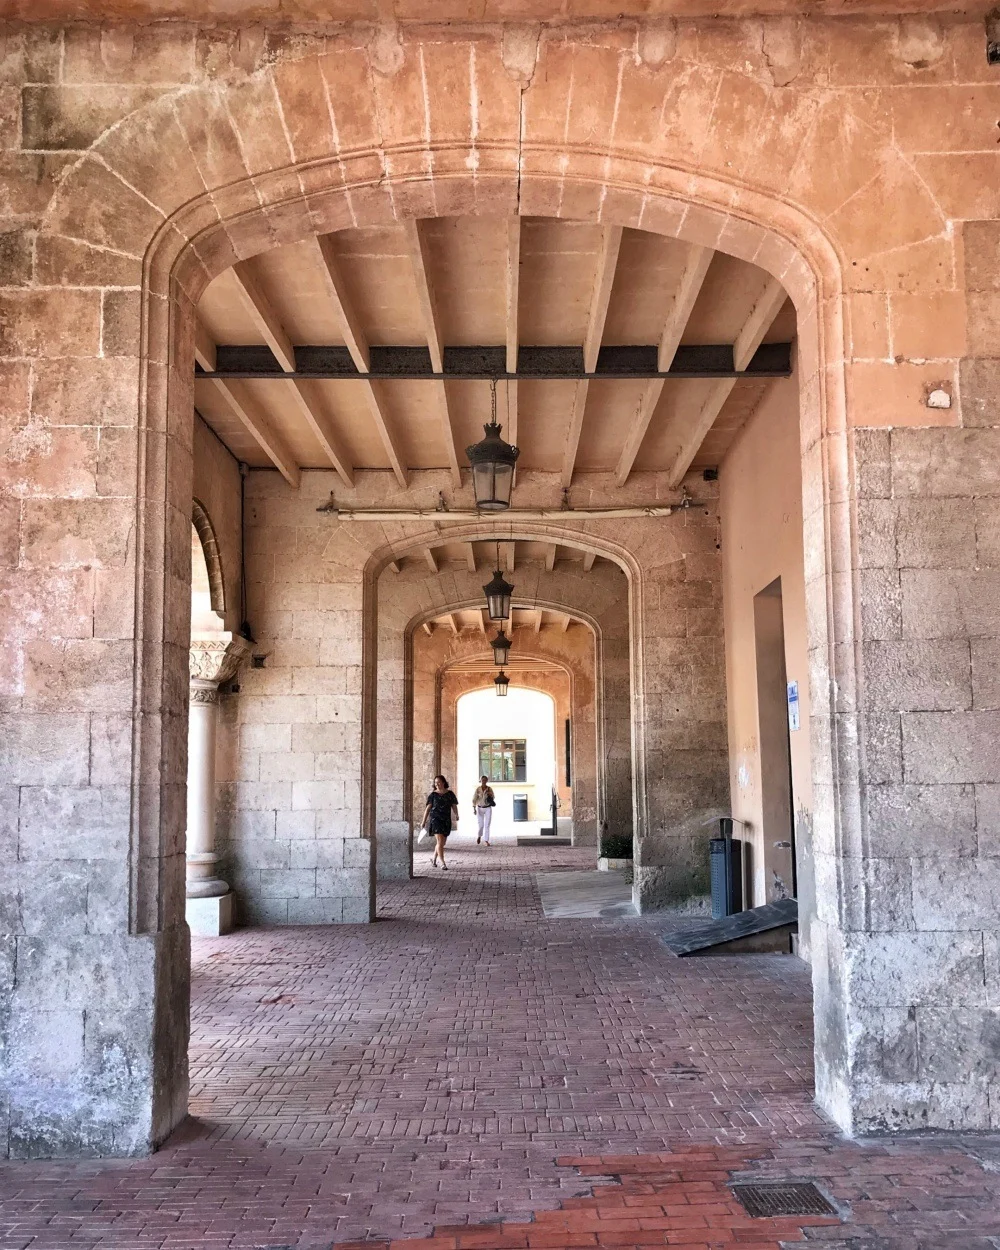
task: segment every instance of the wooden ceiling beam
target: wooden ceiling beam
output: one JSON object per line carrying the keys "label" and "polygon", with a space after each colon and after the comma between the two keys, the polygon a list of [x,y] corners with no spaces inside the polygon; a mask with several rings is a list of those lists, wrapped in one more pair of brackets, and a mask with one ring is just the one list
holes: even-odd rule
{"label": "wooden ceiling beam", "polygon": [[553,572],[557,556],[558,548],[558,544],[551,544],[546,548],[545,565],[546,572]]}
{"label": "wooden ceiling beam", "polygon": [[[284,371],[293,375],[296,371],[295,351],[275,309],[259,285],[248,262],[238,262],[232,269],[243,304]],[[290,379],[293,405],[310,429],[338,474],[347,485],[353,486],[353,468],[325,418],[310,400],[298,379]]]}
{"label": "wooden ceiling beam", "polygon": [[248,262],[244,261],[234,265],[231,271],[234,276],[242,303],[284,371],[290,373],[296,372],[295,351],[290,339],[284,329],[279,318],[270,301],[262,290]]}
{"label": "wooden ceiling beam", "polygon": [[515,570],[516,554],[516,544],[513,540],[504,544],[504,552],[506,571],[512,574]]}
{"label": "wooden ceiling beam", "polygon": [[596,554],[593,552],[585,552],[583,558],[583,568],[584,572],[590,572],[594,565],[596,558]]}
{"label": "wooden ceiling beam", "polygon": [[486,637],[488,628],[485,609],[476,609],[479,628],[483,636]]}
{"label": "wooden ceiling beam", "polygon": [[[411,219],[402,224],[417,293],[420,313],[434,374],[443,374],[443,344],[438,307],[430,277],[430,255],[424,224],[420,221]],[[434,379],[435,400],[442,437],[453,485],[457,487],[462,484],[453,424],[450,414],[446,389],[443,380]]]}
{"label": "wooden ceiling beam", "polygon": [[429,276],[430,258],[424,223],[413,218],[401,223],[411,264],[424,331],[431,358],[433,371],[437,373],[443,373],[443,346],[438,309]]}
{"label": "wooden ceiling beam", "polygon": [[207,372],[215,372],[217,359],[216,345],[202,321],[196,317],[195,322],[195,358],[198,365]]}
{"label": "wooden ceiling beam", "polygon": [[445,616],[445,620],[451,631],[453,636],[457,636],[460,631],[454,615],[453,613],[447,613]]}
{"label": "wooden ceiling beam", "polygon": [[[604,226],[603,234],[583,351],[584,372],[592,373],[596,367],[612,292],[623,230],[620,226]],[[581,380],[576,386],[569,430],[563,460],[561,484],[567,487],[571,485],[581,437],[589,386],[588,380]]]}
{"label": "wooden ceiling beam", "polygon": [[589,373],[595,370],[600,349],[615,276],[623,229],[617,226],[604,226],[603,234],[584,345],[584,369]]}
{"label": "wooden ceiling beam", "polygon": [[336,252],[333,236],[326,235],[317,237],[316,242],[320,270],[329,299],[346,345],[359,372],[368,373],[370,366],[370,351],[368,341],[349,296]]}
{"label": "wooden ceiling beam", "polygon": [[293,403],[299,414],[304,420],[321,446],[325,454],[344,483],[349,486],[354,486],[353,468],[335,436],[326,417],[320,412],[304,391],[302,383],[292,380],[289,384]]}
{"label": "wooden ceiling beam", "polygon": [[570,626],[572,618],[567,614],[564,614],[561,618],[561,632],[565,634],[568,630]]}
{"label": "wooden ceiling beam", "polygon": [[421,627],[427,636],[432,636],[434,629],[434,625],[432,621],[427,621],[422,623]]}
{"label": "wooden ceiling beam", "polygon": [[423,550],[425,560],[431,572],[435,574],[439,573],[439,567],[433,549],[428,547]]}
{"label": "wooden ceiling beam", "polygon": [[[668,486],[673,489],[680,485],[706,436],[718,418],[735,385],[735,379],[728,378],[715,381],[695,420],[681,432],[680,446],[668,472]],[[777,278],[768,281],[736,338],[733,351],[735,368],[744,369],[757,350],[787,299],[787,295]]]}
{"label": "wooden ceiling beam", "polygon": [[408,472],[402,461],[399,449],[389,428],[384,408],[384,395],[377,389],[378,383],[368,382],[365,385],[366,400],[394,475],[400,486],[406,488],[408,484]]}
{"label": "wooden ceiling beam", "polygon": [[[300,468],[282,436],[274,429],[268,416],[248,394],[239,395],[234,392],[228,382],[218,379],[210,379],[210,383],[229,411],[251,435],[265,454],[293,489],[298,489],[300,482]],[[203,368],[215,367],[216,345],[200,318],[195,321],[195,349],[196,359]]]}
{"label": "wooden ceiling beam", "polygon": [[536,635],[540,634],[543,622],[544,612],[540,609],[535,612],[534,627],[534,632]]}
{"label": "wooden ceiling beam", "polygon": [[475,574],[477,570],[475,551],[474,545],[470,542],[465,545],[465,552],[467,568],[471,574]]}
{"label": "wooden ceiling beam", "polygon": [[[674,360],[682,337],[700,293],[714,253],[712,249],[690,244],[686,264],[662,329],[658,350],[657,365],[660,372],[667,372]],[[636,419],[629,431],[615,470],[616,485],[623,486],[631,472],[665,385],[663,379],[653,379],[645,387]]]}
{"label": "wooden ceiling beam", "polygon": [[[324,281],[329,302],[355,366],[361,373],[368,374],[370,367],[370,348],[356,312],[350,300],[331,236],[320,236],[315,240],[318,257],[318,267]],[[376,383],[368,380],[365,384],[365,398],[396,480],[404,489],[408,484],[408,476],[397,445],[389,427],[385,411],[384,398],[376,388]]]}
{"label": "wooden ceiling beam", "polygon": [[275,431],[266,415],[249,396],[236,394],[227,383],[214,379],[210,382],[230,413],[246,428],[264,453],[293,489],[298,489],[300,482],[300,469],[282,437]]}
{"label": "wooden ceiling beam", "polygon": [[453,424],[451,419],[445,383],[441,380],[436,380],[431,383],[434,390],[436,407],[442,440],[453,486],[457,488],[461,486],[461,476]]}

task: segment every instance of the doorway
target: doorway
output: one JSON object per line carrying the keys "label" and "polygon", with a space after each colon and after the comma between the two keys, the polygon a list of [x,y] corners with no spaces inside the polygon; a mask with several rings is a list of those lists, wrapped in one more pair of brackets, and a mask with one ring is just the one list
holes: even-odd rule
{"label": "doorway", "polygon": [[754,596],[754,623],[762,804],[762,841],[766,902],[797,895],[796,861],[789,717],[792,708],[797,713],[797,690],[795,699],[787,681],[782,590],[780,576]]}
{"label": "doorway", "polygon": [[508,832],[536,832],[541,825],[549,822],[552,790],[556,781],[555,702],[548,693],[512,685],[505,699],[497,699],[494,689],[475,690],[462,695],[457,702],[457,774],[460,802],[460,830],[474,832],[475,822],[468,800],[484,771],[489,777],[498,802],[494,816],[498,829]]}

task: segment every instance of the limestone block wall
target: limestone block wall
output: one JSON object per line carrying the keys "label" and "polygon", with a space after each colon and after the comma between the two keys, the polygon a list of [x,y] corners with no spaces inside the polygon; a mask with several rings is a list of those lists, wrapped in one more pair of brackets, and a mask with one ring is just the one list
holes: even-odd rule
{"label": "limestone block wall", "polygon": [[[994,224],[970,223],[963,232],[969,309],[968,352],[962,366],[962,428],[858,430],[854,438],[859,524],[858,579],[861,586],[863,679],[857,694],[865,732],[859,856],[845,865],[867,905],[843,940],[843,975],[857,1028],[851,1056],[861,1116],[889,1127],[1000,1127],[1000,1062],[996,1041],[1000,1024],[1000,788],[997,769],[1000,756],[1000,372],[996,349],[1000,310],[1000,229]],[[829,918],[832,862],[817,877],[821,909]]]}
{"label": "limestone block wall", "polygon": [[251,473],[247,481],[246,540],[248,616],[265,666],[241,671],[239,696],[225,700],[222,727],[227,740],[220,750],[218,841],[222,874],[235,891],[238,916],[245,923],[326,923],[367,921],[371,911],[370,844],[361,837],[361,707],[362,613],[361,572],[367,554],[315,511],[324,494],[325,474],[307,475],[305,489],[294,495],[274,472]]}

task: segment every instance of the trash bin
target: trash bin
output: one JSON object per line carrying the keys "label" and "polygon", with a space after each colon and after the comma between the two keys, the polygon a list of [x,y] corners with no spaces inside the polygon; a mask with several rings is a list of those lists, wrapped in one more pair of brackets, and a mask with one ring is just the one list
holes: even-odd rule
{"label": "trash bin", "polygon": [[516,822],[526,822],[528,819],[528,795],[515,793],[512,797],[513,807],[513,820]]}
{"label": "trash bin", "polygon": [[742,866],[742,843],[732,837],[732,818],[721,818],[720,823],[720,838],[710,839],[710,872],[712,911],[713,919],[720,919],[743,911]]}

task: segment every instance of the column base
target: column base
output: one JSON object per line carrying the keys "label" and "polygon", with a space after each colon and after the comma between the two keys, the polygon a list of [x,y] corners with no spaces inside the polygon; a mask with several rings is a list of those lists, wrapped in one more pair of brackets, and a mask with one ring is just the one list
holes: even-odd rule
{"label": "column base", "polygon": [[185,915],[191,934],[197,936],[220,936],[230,932],[233,927],[233,896],[231,892],[221,896],[204,898],[186,898]]}

